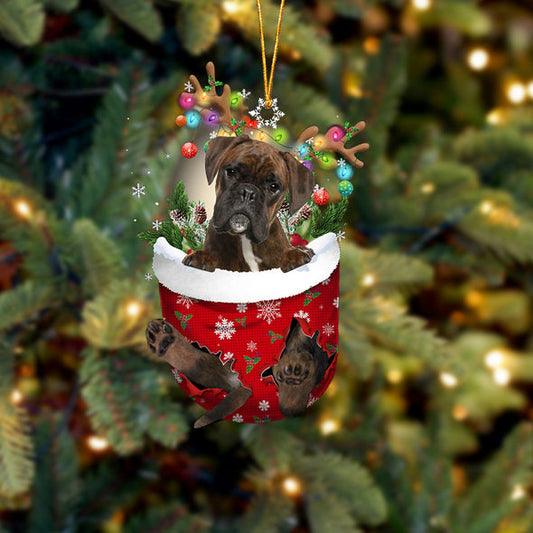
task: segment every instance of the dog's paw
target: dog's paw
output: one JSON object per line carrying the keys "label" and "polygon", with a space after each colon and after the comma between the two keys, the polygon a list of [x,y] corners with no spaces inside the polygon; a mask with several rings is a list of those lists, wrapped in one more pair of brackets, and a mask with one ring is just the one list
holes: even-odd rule
{"label": "dog's paw", "polygon": [[304,246],[297,246],[287,251],[284,255],[282,259],[280,267],[283,272],[287,272],[306,264],[310,262],[313,256],[315,255],[313,250]]}
{"label": "dog's paw", "polygon": [[149,323],[146,329],[146,338],[148,346],[152,352],[159,357],[163,357],[166,353],[168,349],[177,339],[177,331],[171,324],[161,319],[155,319]]}
{"label": "dog's paw", "polygon": [[196,250],[190,254],[185,257],[182,262],[187,266],[211,272],[215,270],[216,266],[216,262],[212,254],[209,253],[202,250]]}

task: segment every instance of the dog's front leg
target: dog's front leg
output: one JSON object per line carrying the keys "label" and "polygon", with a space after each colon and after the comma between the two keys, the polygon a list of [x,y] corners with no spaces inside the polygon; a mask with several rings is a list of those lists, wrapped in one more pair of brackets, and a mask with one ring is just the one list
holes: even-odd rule
{"label": "dog's front leg", "polygon": [[214,255],[210,253],[203,250],[197,250],[187,255],[183,260],[183,264],[191,267],[196,268],[207,271],[212,272],[214,271],[217,265]]}

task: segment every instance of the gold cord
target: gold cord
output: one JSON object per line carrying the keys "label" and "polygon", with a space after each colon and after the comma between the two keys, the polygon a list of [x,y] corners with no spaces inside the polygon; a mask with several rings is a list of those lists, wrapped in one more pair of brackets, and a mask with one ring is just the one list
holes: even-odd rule
{"label": "gold cord", "polygon": [[264,36],[261,6],[260,0],[257,0],[257,6],[262,54],[263,71],[265,94],[265,108],[269,109],[272,105],[271,93],[273,81],[273,77],[279,43],[279,38],[284,6],[285,0],[281,0],[276,33],[273,56],[271,65],[270,76],[267,76],[267,72],[266,57]]}

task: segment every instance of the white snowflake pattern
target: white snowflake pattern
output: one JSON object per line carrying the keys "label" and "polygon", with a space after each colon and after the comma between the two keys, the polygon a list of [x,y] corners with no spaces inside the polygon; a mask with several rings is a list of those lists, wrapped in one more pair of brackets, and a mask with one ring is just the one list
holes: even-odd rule
{"label": "white snowflake pattern", "polygon": [[170,159],[171,156],[170,153],[166,153],[165,156],[166,159]]}
{"label": "white snowflake pattern", "polygon": [[308,145],[312,145],[314,142],[314,137],[311,137],[311,138],[305,141]]}
{"label": "white snowflake pattern", "polygon": [[247,304],[245,303],[238,303],[237,306],[237,311],[240,313],[245,313],[247,310]]}
{"label": "white snowflake pattern", "polygon": [[339,308],[339,297],[337,297],[333,299],[333,305],[335,308]]}
{"label": "white snowflake pattern", "polygon": [[138,199],[142,196],[140,195],[145,195],[145,186],[141,186],[138,182],[136,186],[137,187],[132,187],[132,196],[134,196],[138,198]]}
{"label": "white snowflake pattern", "polygon": [[296,318],[300,318],[307,321],[308,323],[310,320],[309,313],[302,310],[299,310],[298,312],[294,314],[295,319]]}
{"label": "white snowflake pattern", "polygon": [[179,304],[184,305],[187,310],[196,302],[196,300],[192,298],[183,295],[179,295],[178,299],[176,300],[176,304]]}
{"label": "white snowflake pattern", "polygon": [[220,358],[221,362],[224,364],[225,364],[230,360],[234,358],[234,354],[231,352],[225,352]]}
{"label": "white snowflake pattern", "polygon": [[345,239],[345,232],[341,230],[337,233],[336,238],[338,242],[339,242]]}
{"label": "white snowflake pattern", "polygon": [[309,398],[307,405],[307,407],[308,407],[315,403],[318,399],[318,397],[315,397],[311,395]]}
{"label": "white snowflake pattern", "polygon": [[281,304],[281,301],[267,300],[269,301],[261,301],[256,304],[258,308],[257,318],[260,318],[264,320],[270,325],[272,321],[282,316],[279,308]]}
{"label": "white snowflake pattern", "polygon": [[341,158],[337,160],[337,165],[340,166],[344,166],[346,165],[346,161],[343,159]]}
{"label": "white snowflake pattern", "polygon": [[270,407],[270,405],[268,401],[266,400],[261,400],[258,405],[259,409],[263,411],[267,411]]}
{"label": "white snowflake pattern", "polygon": [[315,184],[313,188],[313,193],[318,191],[319,190],[323,189],[322,188],[319,184]]}
{"label": "white snowflake pattern", "polygon": [[152,278],[152,274],[150,273],[146,273],[144,277],[146,279],[144,280],[150,281]]}
{"label": "white snowflake pattern", "polygon": [[152,228],[157,231],[159,230],[162,224],[162,222],[157,219],[156,220],[152,222]]}
{"label": "white snowflake pattern", "polygon": [[232,420],[232,421],[240,423],[244,422],[242,421],[244,420],[242,415],[238,413],[237,413],[233,415]]}
{"label": "white snowflake pattern", "polygon": [[286,114],[279,110],[277,103],[277,98],[273,98],[270,110],[274,113],[270,119],[265,120],[261,114],[261,109],[266,109],[265,104],[266,104],[265,99],[259,98],[258,103],[255,109],[249,112],[250,116],[254,117],[257,121],[257,128],[269,127],[276,128],[278,121]]}
{"label": "white snowflake pattern", "polygon": [[173,375],[177,382],[178,383],[182,383],[183,381],[183,379],[176,368],[172,368],[171,372],[172,372]]}
{"label": "white snowflake pattern", "polygon": [[250,92],[243,88],[239,93],[242,98],[245,99],[251,94]]}
{"label": "white snowflake pattern", "polygon": [[184,85],[185,90],[188,92],[192,92],[194,88],[193,84],[189,81],[187,81]]}
{"label": "white snowflake pattern", "polygon": [[333,334],[335,332],[335,328],[332,324],[326,323],[322,328],[322,330],[323,334],[328,336]]}
{"label": "white snowflake pattern", "polygon": [[330,282],[330,277],[329,277],[323,281],[322,284],[323,285],[328,285]]}
{"label": "white snowflake pattern", "polygon": [[251,341],[247,343],[247,349],[252,352],[253,352],[257,350],[257,344],[253,341]]}
{"label": "white snowflake pattern", "polygon": [[217,335],[220,340],[231,339],[236,330],[235,330],[233,321],[223,317],[219,317],[219,321],[216,322],[215,327],[215,335]]}

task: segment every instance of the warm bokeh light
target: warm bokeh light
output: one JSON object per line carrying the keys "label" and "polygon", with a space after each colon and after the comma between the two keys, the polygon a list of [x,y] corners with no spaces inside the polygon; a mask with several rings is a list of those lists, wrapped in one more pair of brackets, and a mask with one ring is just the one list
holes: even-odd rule
{"label": "warm bokeh light", "polygon": [[378,53],[380,49],[380,41],[377,37],[371,36],[366,38],[363,42],[363,47],[366,53],[370,54],[371,55]]}
{"label": "warm bokeh light", "polygon": [[423,194],[432,194],[435,190],[435,186],[434,184],[430,182],[425,182],[420,188],[420,189]]}
{"label": "warm bokeh light", "polygon": [[29,220],[32,216],[33,211],[31,205],[26,200],[22,199],[18,199],[14,201],[13,207],[17,215],[24,219]]}
{"label": "warm bokeh light", "polygon": [[87,444],[91,450],[96,451],[94,452],[102,451],[106,450],[109,446],[108,442],[105,438],[94,435],[87,437]]}
{"label": "warm bokeh light", "polygon": [[222,10],[228,14],[233,14],[237,13],[240,9],[240,5],[239,1],[235,0],[224,0],[222,3]]}
{"label": "warm bokeh light", "polygon": [[487,114],[486,119],[487,123],[491,124],[492,125],[499,125],[503,123],[503,114],[501,110],[496,108],[491,111]]}
{"label": "warm bokeh light", "polygon": [[472,70],[480,71],[486,68],[489,62],[489,55],[487,51],[483,48],[475,48],[468,53],[467,60],[468,64]]}
{"label": "warm bokeh light", "polygon": [[450,373],[446,372],[442,372],[439,377],[440,380],[443,385],[448,388],[453,388],[457,386],[458,384],[458,380],[456,376]]}
{"label": "warm bokeh light", "polygon": [[143,307],[142,303],[136,300],[129,300],[126,304],[126,312],[130,317],[135,318],[139,316],[142,312]]}
{"label": "warm bokeh light", "polygon": [[282,483],[282,487],[285,493],[290,496],[296,496],[300,494],[302,489],[301,483],[296,477],[290,476],[284,479]]}
{"label": "warm bokeh light", "polygon": [[340,423],[338,420],[332,419],[324,419],[320,424],[320,430],[323,435],[329,435],[336,432],[340,429]]}
{"label": "warm bokeh light", "polygon": [[526,87],[522,83],[518,82],[513,82],[507,87],[506,94],[509,101],[514,104],[519,104],[523,103],[526,97]]}
{"label": "warm bokeh light", "polygon": [[510,499],[514,501],[524,498],[526,495],[526,491],[522,485],[515,485],[510,496]]}
{"label": "warm bokeh light", "polygon": [[11,393],[10,396],[10,400],[13,404],[17,405],[21,403],[23,399],[23,395],[22,394],[18,389],[14,389]]}
{"label": "warm bokeh light", "polygon": [[376,278],[374,274],[370,273],[368,273],[363,276],[361,283],[363,286],[368,287],[374,286],[376,282]]}
{"label": "warm bokeh light", "polygon": [[511,375],[509,371],[509,370],[499,367],[501,368],[496,368],[493,373],[493,378],[495,383],[500,386],[504,386],[508,385],[511,379]]}
{"label": "warm bokeh light", "polygon": [[504,360],[504,354],[502,350],[497,349],[493,349],[486,354],[485,358],[485,362],[486,366],[492,369],[495,369],[501,366]]}
{"label": "warm bokeh light", "polygon": [[533,99],[533,81],[530,81],[527,85],[527,93],[529,97],[529,98]]}
{"label": "warm bokeh light", "polygon": [[480,206],[480,209],[483,214],[487,214],[491,212],[494,207],[494,206],[493,202],[486,200],[487,201],[483,201]]}
{"label": "warm bokeh light", "polygon": [[468,412],[466,408],[464,406],[460,405],[455,405],[453,409],[452,414],[453,418],[458,421],[464,421],[468,416]]}
{"label": "warm bokeh light", "polygon": [[411,0],[411,3],[414,8],[421,11],[428,10],[432,5],[432,0]]}
{"label": "warm bokeh light", "polygon": [[396,384],[400,383],[403,379],[403,375],[401,371],[397,369],[392,369],[388,371],[386,376],[388,381],[391,383]]}

